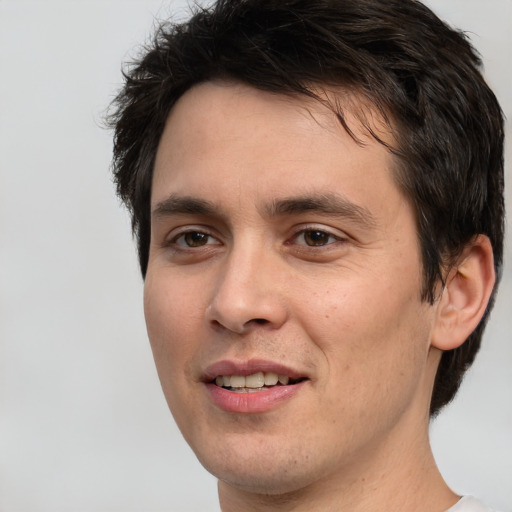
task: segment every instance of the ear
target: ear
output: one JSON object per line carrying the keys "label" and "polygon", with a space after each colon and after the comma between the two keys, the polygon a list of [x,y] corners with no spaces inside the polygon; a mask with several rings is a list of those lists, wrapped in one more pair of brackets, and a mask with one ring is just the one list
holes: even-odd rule
{"label": "ear", "polygon": [[479,235],[466,246],[455,266],[449,272],[441,297],[438,302],[436,320],[432,334],[431,345],[441,350],[449,350],[454,349],[462,345],[477,326],[484,314],[495,283],[494,261],[492,247],[488,237],[484,235]]}

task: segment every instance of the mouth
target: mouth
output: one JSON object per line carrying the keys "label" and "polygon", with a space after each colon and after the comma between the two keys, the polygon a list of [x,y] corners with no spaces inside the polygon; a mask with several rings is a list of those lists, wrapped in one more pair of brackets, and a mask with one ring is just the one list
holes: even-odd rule
{"label": "mouth", "polygon": [[220,360],[205,369],[202,380],[206,386],[206,390],[214,405],[226,412],[247,414],[268,412],[287,403],[295,397],[302,394],[311,378],[299,369],[270,360],[257,359],[241,360],[230,360]]}
{"label": "mouth", "polygon": [[307,379],[304,377],[296,378],[292,378],[288,375],[284,374],[280,374],[270,371],[266,372],[261,371],[247,375],[217,375],[210,383],[229,391],[236,393],[250,393],[259,392],[278,387],[295,385]]}

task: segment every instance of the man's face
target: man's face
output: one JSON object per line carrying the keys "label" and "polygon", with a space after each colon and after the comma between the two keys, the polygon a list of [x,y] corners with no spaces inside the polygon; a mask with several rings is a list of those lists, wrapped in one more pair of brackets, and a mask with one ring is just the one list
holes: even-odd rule
{"label": "man's face", "polygon": [[357,145],[326,107],[317,102],[274,95],[240,85],[207,82],[188,91],[171,111],[157,154],[152,193],[152,234],[145,290],[145,311],[148,331],[165,396],[183,434],[205,467],[226,483],[250,490],[269,493],[287,492],[352,471],[355,465],[376,465],[380,459],[398,461],[397,451],[422,436],[427,427],[428,404],[437,361],[429,342],[436,309],[420,300],[422,269],[413,211],[392,179],[393,156],[367,135],[347,111],[347,121],[365,144]]}

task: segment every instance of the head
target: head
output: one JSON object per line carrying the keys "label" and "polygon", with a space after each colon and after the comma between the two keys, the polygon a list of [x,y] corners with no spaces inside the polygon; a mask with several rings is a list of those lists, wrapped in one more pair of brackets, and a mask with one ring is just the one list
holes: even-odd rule
{"label": "head", "polygon": [[[151,46],[126,73],[126,84],[116,100],[116,109],[111,119],[115,132],[114,171],[119,194],[130,209],[143,277],[147,273],[151,235],[151,197],[156,156],[169,115],[182,96],[201,83],[241,84],[263,92],[320,105],[330,110],[355,144],[364,147],[371,138],[393,157],[393,180],[413,212],[422,266],[421,299],[430,306],[438,300],[449,273],[469,245],[481,234],[489,238],[497,277],[501,271],[503,242],[503,132],[501,111],[496,99],[480,74],[480,60],[464,35],[448,27],[420,2],[399,0],[350,0],[336,1],[220,0],[210,9],[200,10],[184,25],[162,25]],[[484,316],[463,344],[442,354],[435,380],[430,407],[433,415],[452,399],[477,352],[492,301],[492,296]]]}
{"label": "head", "polygon": [[[501,111],[496,99],[480,74],[480,59],[464,35],[450,28],[419,2],[398,0],[291,1],[220,0],[211,9],[198,11],[189,21],[181,25],[162,24],[151,46],[126,73],[126,84],[116,100],[116,109],[111,119],[115,132],[114,173],[119,194],[130,210],[137,242],[142,275],[146,275],[151,235],[150,204],[153,171],[158,146],[169,114],[182,95],[196,84],[217,80],[227,80],[285,96],[309,98],[319,102],[333,111],[340,123],[358,144],[363,144],[346,120],[346,112],[350,106],[347,98],[356,95],[386,124],[393,137],[383,140],[376,131],[365,108],[354,112],[362,127],[395,157],[394,179],[414,210],[423,268],[422,298],[432,304],[436,300],[452,265],[470,241],[480,234],[488,236],[492,245],[496,275],[500,275],[503,241],[503,135]],[[443,353],[437,374],[430,409],[433,415],[453,398],[464,374],[478,351],[487,316],[492,304],[492,297],[487,311],[476,329],[460,347]]]}

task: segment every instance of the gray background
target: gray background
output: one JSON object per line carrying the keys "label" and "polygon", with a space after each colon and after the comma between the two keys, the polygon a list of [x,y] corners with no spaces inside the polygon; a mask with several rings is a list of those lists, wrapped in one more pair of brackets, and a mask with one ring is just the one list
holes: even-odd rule
{"label": "gray background", "polygon": [[[183,17],[186,2],[163,3],[159,1],[0,0],[0,512],[218,511],[215,480],[203,470],[181,438],[166,407],[154,369],[142,315],[142,290],[127,216],[116,200],[108,170],[111,144],[110,135],[99,126],[103,111],[121,82],[120,65],[149,34],[155,17],[165,18],[171,10]],[[502,511],[512,510],[512,292],[510,227],[505,270],[499,298],[479,359],[467,377],[458,398],[432,425],[432,440],[438,462],[449,483],[460,493],[472,493]],[[470,32],[472,40],[484,56],[488,78],[498,95],[505,113],[512,119],[512,4],[511,0],[432,0],[428,2],[444,18]],[[509,210],[512,206],[510,185],[507,194]]]}

